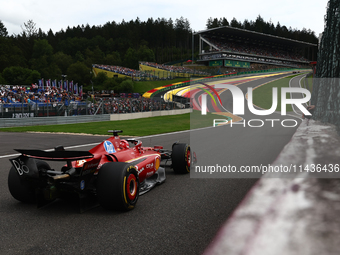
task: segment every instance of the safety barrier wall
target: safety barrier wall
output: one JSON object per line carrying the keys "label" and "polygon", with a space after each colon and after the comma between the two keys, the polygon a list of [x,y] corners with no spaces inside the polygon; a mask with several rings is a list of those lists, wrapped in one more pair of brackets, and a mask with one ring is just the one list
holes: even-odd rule
{"label": "safety barrier wall", "polygon": [[110,119],[110,115],[108,114],[105,114],[101,115],[89,115],[67,116],[44,117],[21,118],[4,118],[0,119],[0,128],[8,127],[27,126],[47,125],[66,124],[80,123],[100,121],[109,121]]}
{"label": "safety barrier wall", "polygon": [[[288,165],[293,166],[303,166],[305,171],[292,171],[287,179],[286,172],[268,172],[256,183],[220,230],[203,255],[229,255],[250,254],[254,255],[275,254],[295,255],[300,254],[321,254],[325,255],[340,254],[340,246],[336,244],[338,240],[339,224],[338,218],[339,212],[339,177],[325,177],[336,172],[329,168],[324,171],[317,171],[312,166],[339,166],[339,156],[340,140],[336,126],[318,121],[304,119],[290,141],[271,165],[273,169]],[[320,178],[320,174],[324,174],[324,178]],[[306,168],[315,170],[306,171]]]}
{"label": "safety barrier wall", "polygon": [[132,97],[122,97],[118,98],[112,97],[95,97],[95,102],[93,103],[89,98],[85,101],[72,101],[68,105],[66,102],[50,103],[8,103],[2,104],[0,101],[0,119],[5,118],[22,118],[43,117],[64,116],[87,115],[112,114],[130,113],[139,112],[150,111],[167,110],[180,109],[184,108],[185,100],[177,102],[179,103],[166,102],[159,100],[150,100],[140,99],[138,93],[138,98]]}

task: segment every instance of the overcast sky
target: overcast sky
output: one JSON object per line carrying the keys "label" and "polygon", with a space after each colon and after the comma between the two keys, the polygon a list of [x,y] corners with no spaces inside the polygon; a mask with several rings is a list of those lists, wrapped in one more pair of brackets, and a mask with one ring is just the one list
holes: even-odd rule
{"label": "overcast sky", "polygon": [[324,17],[326,13],[326,7],[329,0],[217,0],[213,1],[191,0],[144,0],[140,1],[108,0],[97,0],[99,1],[82,0],[0,0],[0,19],[7,29],[9,35],[22,33],[23,24],[32,19],[37,28],[41,28],[46,34],[51,28],[54,33],[71,26],[70,27],[86,24],[98,26],[113,21],[120,23],[123,19],[126,21],[135,20],[138,16],[141,21],[145,21],[151,17],[155,19],[160,18],[172,19],[174,21],[182,16],[188,20],[192,29],[197,32],[206,29],[206,23],[209,17],[216,18],[226,17],[229,22],[235,17],[239,21],[243,22],[246,19],[255,21],[259,14],[266,21],[271,21],[275,25],[279,22],[283,25],[301,30],[304,28],[313,30],[317,36],[324,30]]}

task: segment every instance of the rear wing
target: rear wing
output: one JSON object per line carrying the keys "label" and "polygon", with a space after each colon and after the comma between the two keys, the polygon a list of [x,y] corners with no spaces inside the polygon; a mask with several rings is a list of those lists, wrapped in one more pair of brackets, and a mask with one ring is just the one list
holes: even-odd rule
{"label": "rear wing", "polygon": [[56,151],[50,151],[48,152],[40,150],[30,150],[20,149],[16,149],[14,150],[18,152],[25,156],[29,157],[43,160],[60,161],[73,161],[85,159],[93,158],[93,154],[87,151],[68,151],[64,150]]}

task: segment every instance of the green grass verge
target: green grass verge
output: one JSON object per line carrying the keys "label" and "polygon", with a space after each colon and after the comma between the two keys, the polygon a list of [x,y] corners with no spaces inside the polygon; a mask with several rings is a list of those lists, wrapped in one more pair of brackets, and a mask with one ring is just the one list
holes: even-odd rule
{"label": "green grass verge", "polygon": [[[284,87],[289,87],[289,81],[294,77],[298,75],[293,75],[291,76],[285,77],[275,81],[271,82],[260,87],[259,87],[253,91],[253,104],[264,109],[270,109],[272,105],[272,88],[275,87],[278,89],[278,104],[276,110],[277,111],[281,111],[281,88]],[[288,112],[293,111],[292,107],[290,104],[286,106],[286,111]],[[287,98],[290,98],[290,94],[287,94]]]}
{"label": "green grass verge", "polygon": [[201,111],[196,110],[192,110],[194,111],[190,114],[190,129],[194,129],[208,127],[212,127],[214,119],[226,119],[226,117],[224,116],[213,114],[209,112],[208,111],[206,115],[201,115]]}
{"label": "green grass verge", "polygon": [[202,116],[200,111],[193,111],[193,113],[157,117],[143,118],[130,120],[97,122],[70,124],[51,125],[37,126],[16,127],[8,128],[0,128],[0,132],[49,132],[56,133],[60,132],[65,133],[80,133],[98,135],[108,135],[107,131],[115,129],[119,130],[123,130],[123,135],[134,136],[142,136],[173,132],[205,127],[212,126],[213,120],[220,117],[209,113],[205,116]]}
{"label": "green grass verge", "polygon": [[152,89],[162,86],[171,84],[186,81],[191,79],[189,78],[175,78],[177,79],[169,80],[150,81],[144,81],[134,82],[134,92],[136,93],[140,93],[142,94]]}
{"label": "green grass verge", "polygon": [[56,132],[79,133],[103,135],[107,135],[109,130],[123,130],[123,135],[136,136],[143,136],[164,133],[186,130],[190,129],[190,114],[188,114],[154,117],[137,119],[120,121],[115,121],[93,122],[88,123],[66,124],[56,125],[34,126],[24,127],[2,128],[1,127],[0,132]]}

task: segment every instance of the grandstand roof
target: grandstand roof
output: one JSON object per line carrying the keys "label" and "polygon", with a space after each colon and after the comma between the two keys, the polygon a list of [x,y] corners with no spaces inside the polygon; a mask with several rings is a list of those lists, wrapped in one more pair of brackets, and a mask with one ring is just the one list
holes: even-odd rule
{"label": "grandstand roof", "polygon": [[201,31],[195,33],[195,35],[201,34],[203,35],[205,34],[210,36],[214,36],[230,38],[230,37],[241,38],[247,38],[260,41],[272,42],[273,43],[289,45],[296,47],[304,47],[308,46],[317,47],[317,44],[314,44],[295,40],[276,36],[266,34],[247,30],[243,29],[236,28],[228,26],[223,26],[225,27],[219,27]]}

